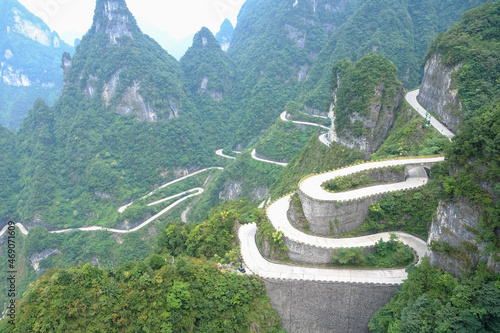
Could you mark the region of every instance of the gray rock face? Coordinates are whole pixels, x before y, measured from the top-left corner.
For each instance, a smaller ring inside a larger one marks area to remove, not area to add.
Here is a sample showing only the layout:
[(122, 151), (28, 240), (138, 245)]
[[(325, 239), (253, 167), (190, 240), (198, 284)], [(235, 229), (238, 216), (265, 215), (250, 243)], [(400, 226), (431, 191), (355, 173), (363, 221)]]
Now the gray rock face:
[(358, 112), (354, 112), (350, 117), (351, 124), (358, 122), (362, 123), (365, 131), (360, 137), (356, 137), (351, 131), (347, 130), (337, 133), (337, 142), (349, 148), (359, 150), (365, 153), (365, 158), (368, 159), (371, 154), (375, 152), (385, 139), (395, 120), (395, 112), (404, 97), (404, 91), (402, 85), (393, 98), (385, 103), (381, 102), (384, 100), (383, 92), (385, 87), (383, 84), (375, 86), (374, 97), (370, 100), (372, 101), (368, 107), (369, 113), (367, 117), (361, 116)]
[(103, 10), (102, 14), (105, 20), (96, 22), (94, 27), (96, 32), (103, 31), (108, 35), (110, 44), (118, 44), (118, 39), (125, 36), (133, 38), (132, 32), (129, 29), (128, 25), (131, 20), (129, 17), (128, 10), (124, 1), (105, 1), (103, 8), (98, 8)]
[(432, 112), (437, 116), (438, 120), (455, 133), (461, 121), (461, 117), (462, 105), (458, 96), (458, 91), (455, 87), (452, 81), (452, 74), (456, 73), (461, 67), (461, 63), (453, 67), (448, 67), (442, 64), (442, 56), (439, 54), (433, 54), (426, 64), (424, 76), (417, 100), (425, 109)]
[(232, 200), (237, 200), (240, 198), (242, 191), (242, 187), (243, 183), (240, 181), (230, 181), (232, 182), (227, 182), (225, 183), (225, 187), (223, 191), (219, 193), (219, 197), (220, 199), (225, 201)]
[[(432, 224), (428, 242), (445, 242), (454, 247), (459, 249), (460, 255), (452, 255), (436, 251), (428, 251), (431, 263), (440, 267), (455, 276), (459, 277), (468, 274), (468, 268), (476, 266), (481, 259), (488, 263), (488, 267), (497, 273), (500, 273), (500, 264), (494, 261), (492, 257), (486, 258), (480, 255), (485, 248), (485, 242), (476, 242), (476, 232), (480, 230), (480, 220), (482, 213), (478, 207), (464, 199), (457, 199), (452, 202), (441, 202), (438, 208), (437, 215)], [(477, 249), (470, 250), (477, 247)]]
[(149, 104), (145, 102), (143, 98), (139, 92), (140, 86), (140, 82), (134, 81), (133, 86), (129, 87), (124, 94), (121, 103), (117, 105), (116, 109), (117, 113), (123, 115), (127, 115), (134, 114), (139, 120), (143, 121), (154, 122), (158, 120), (158, 116), (153, 108)]
[(198, 91), (199, 93), (203, 93), (208, 95), (212, 98), (219, 101), (223, 99), (223, 93), (218, 91), (207, 89), (209, 80), (208, 77), (203, 77), (201, 81), (200, 87), (199, 87)]
[(269, 193), (269, 188), (265, 187), (258, 187), (250, 192), (250, 197), (253, 202), (260, 201), (264, 199)]
[(45, 250), (39, 253), (37, 253), (33, 254), (30, 258), (30, 264), (37, 274), (42, 272), (46, 270), (44, 269), (40, 269), (39, 266), (40, 261), (41, 261), (47, 258), (52, 255), (62, 253), (57, 249), (45, 249)]
[(304, 48), (305, 47), (306, 39), (306, 33), (290, 25), (286, 24), (285, 27), (288, 32), (288, 36), (287, 37), (294, 41), (295, 45), (300, 48)]
[(369, 332), (367, 325), (374, 313), (391, 299), (399, 287), (395, 285), (356, 284), (303, 281), (290, 281), (264, 280), (266, 287), (267, 294), (270, 298), (272, 306), (279, 314), (281, 318), (283, 329), (290, 333), (359, 333)]

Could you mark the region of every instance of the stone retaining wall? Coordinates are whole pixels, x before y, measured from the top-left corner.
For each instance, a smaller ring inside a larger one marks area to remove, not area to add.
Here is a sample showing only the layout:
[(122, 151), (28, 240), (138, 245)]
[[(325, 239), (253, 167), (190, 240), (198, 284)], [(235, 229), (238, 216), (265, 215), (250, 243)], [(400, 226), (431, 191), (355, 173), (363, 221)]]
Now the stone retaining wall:
[[(302, 203), (303, 212), (309, 224), (309, 228), (313, 233), (321, 235), (333, 235), (348, 232), (356, 229), (363, 224), (369, 212), (369, 206), (373, 203), (380, 201), (385, 194), (390, 193), (389, 191), (379, 194), (354, 200), (346, 201), (327, 201), (315, 199), (310, 197), (301, 191), (299, 185), (298, 193)], [(417, 166), (429, 167), (426, 163), (420, 164), (406, 165), (405, 170), (406, 174), (411, 169)]]
[(288, 333), (360, 333), (369, 332), (367, 325), (375, 312), (381, 307), (390, 301), (400, 286), (394, 285), (386, 285), (346, 283), (335, 283), (304, 281), (276, 280), (264, 280), (267, 290), (267, 294), (270, 298), (273, 307), (280, 315), (283, 327)]

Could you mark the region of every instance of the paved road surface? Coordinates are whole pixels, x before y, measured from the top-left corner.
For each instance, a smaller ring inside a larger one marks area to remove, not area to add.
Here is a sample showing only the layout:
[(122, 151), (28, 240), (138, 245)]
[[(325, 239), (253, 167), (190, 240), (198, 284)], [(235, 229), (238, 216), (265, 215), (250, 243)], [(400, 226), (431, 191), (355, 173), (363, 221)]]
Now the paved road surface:
[[(419, 94), (419, 89), (412, 91), (407, 93), (405, 97), (407, 102), (421, 115), (425, 118), (428, 112), (418, 103), (417, 98)], [(435, 118), (431, 115), (431, 125), (439, 132), (443, 135), (447, 137), (451, 140), (456, 134), (453, 133)]]
[(280, 199), (267, 208), (267, 215), (269, 220), (273, 225), (275, 229), (283, 231), (286, 237), (294, 241), (313, 246), (328, 248), (334, 248), (363, 247), (372, 246), (382, 238), (385, 241), (390, 240), (390, 234), (393, 233), (397, 235), (401, 241), (414, 249), (420, 259), (425, 256), (427, 247), (426, 242), (415, 236), (401, 232), (385, 232), (372, 235), (353, 238), (330, 238), (310, 235), (303, 233), (291, 225), (287, 216), (287, 212), (289, 208), (291, 195)]
[(285, 167), (289, 164), (286, 163), (282, 163), (273, 161), (260, 158), (256, 156), (256, 150), (254, 149), (251, 154), (252, 158), (258, 161), (269, 163), (282, 166)]
[(132, 229), (128, 230), (115, 229), (109, 228), (105, 228), (98, 226), (86, 227), (74, 229), (57, 230), (49, 233), (64, 233), (74, 231), (74, 230), (89, 231), (105, 230), (114, 233), (122, 233), (122, 234), (126, 233), (135, 232), (145, 227), (166, 213), (170, 210), (186, 200), (192, 197), (200, 195), (205, 191), (201, 188), (197, 188), (186, 192), (191, 192), (196, 191), (196, 193), (189, 195), (178, 200), (173, 203), (164, 209), (160, 212), (138, 226)]
[[(329, 127), (328, 127), (314, 123), (297, 121), (291, 121), (292, 123), (300, 124), (305, 125), (319, 127), (324, 129), (329, 130)], [(287, 119), (287, 111), (284, 111), (280, 116), (281, 120), (286, 121), (290, 121), (290, 120)], [(318, 117), (320, 117), (319, 115)]]
[(411, 164), (428, 163), (436, 163), (444, 160), (444, 157), (436, 157), (432, 158), (421, 158), (394, 160), (368, 163), (345, 168), (306, 178), (299, 183), (299, 188), (303, 193), (312, 198), (320, 200), (337, 201), (345, 201), (383, 193), (409, 189), (422, 186), (426, 184), (428, 179), (426, 172), (422, 169), (418, 168), (410, 174), (410, 178), (405, 182), (390, 184), (367, 187), (347, 192), (333, 193), (328, 192), (320, 187), (323, 183), (336, 177), (343, 176), (366, 170), (382, 167), (386, 167)]
[[(150, 218), (133, 229), (125, 230), (120, 229), (106, 228), (98, 226), (94, 226), (71, 229), (57, 230), (48, 233), (65, 233), (77, 230), (84, 231), (96, 231), (103, 230), (108, 231), (114, 233), (126, 233), (135, 232), (145, 227), (178, 205), (192, 197), (200, 195), (204, 192), (204, 188), (195, 188), (190, 190), (189, 190), (167, 198), (159, 200), (155, 202), (148, 204), (148, 206), (153, 206), (178, 197), (189, 193), (193, 193), (174, 202), (170, 205), (161, 211), (157, 214)], [(16, 223), (16, 227), (19, 228), (20, 232), (25, 235), (29, 233), (24, 226), (20, 223)], [(4, 235), (7, 231), (8, 225), (6, 225), (0, 232), (0, 237)]]
[[(141, 198), (144, 199), (149, 197), (159, 190), (164, 188), (168, 186), (181, 181), (188, 178), (199, 174), (212, 169), (224, 170), (224, 168), (218, 167), (213, 167), (209, 168), (203, 169), (193, 173), (187, 175), (176, 179), (165, 184), (154, 190)], [(133, 201), (123, 206), (118, 209), (118, 212), (122, 213), (130, 206), (135, 202)]]
[(239, 236), (241, 243), (241, 253), (245, 263), (251, 273), (258, 275), (264, 278), (273, 279), (307, 280), (314, 281), (340, 282), (359, 283), (396, 284), (401, 284), (407, 277), (406, 269), (382, 269), (378, 270), (356, 269), (340, 269), (342, 268), (328, 269), (296, 266), (272, 263), (263, 258), (257, 247), (255, 236), (257, 229), (256, 224), (248, 224), (241, 227), (239, 231)]
[(216, 155), (226, 158), (236, 160), (236, 158), (225, 154), (223, 153), (223, 149), (218, 150), (216, 151)]
[(319, 141), (328, 147), (331, 147), (331, 143), (328, 139), (328, 133), (322, 133), (319, 137)]
[[(242, 256), (250, 272), (265, 278), (322, 281), (334, 282), (396, 284), (401, 284), (407, 277), (406, 269), (351, 269), (331, 268), (327, 269), (306, 267), (272, 263), (263, 258), (257, 247), (255, 236), (257, 228), (256, 224), (248, 224), (240, 228), (239, 233)], [(374, 168), (401, 165), (424, 163), (436, 163), (442, 161), (445, 157), (437, 157), (433, 158), (415, 158), (387, 161), (368, 163), (350, 167), (306, 178), (299, 184), (299, 188), (311, 197), (323, 200), (344, 200), (379, 193), (408, 189), (426, 184), (428, 179), (424, 167), (417, 167), (409, 171), (409, 178), (406, 182), (368, 187), (362, 189), (340, 193), (330, 193), (323, 190), (321, 184), (340, 175), (346, 175)], [(308, 235), (294, 228), (290, 223), (287, 216), (291, 194), (276, 201), (267, 208), (267, 217), (276, 230), (283, 231), (285, 236), (291, 240), (311, 246), (327, 248), (342, 248), (372, 246), (382, 238), (386, 241), (390, 239), (390, 233), (385, 233), (353, 238), (331, 238)], [(420, 263), (421, 259), (425, 256), (427, 248), (426, 242), (417, 237), (401, 232), (394, 232), (402, 242), (411, 247), (417, 255)]]

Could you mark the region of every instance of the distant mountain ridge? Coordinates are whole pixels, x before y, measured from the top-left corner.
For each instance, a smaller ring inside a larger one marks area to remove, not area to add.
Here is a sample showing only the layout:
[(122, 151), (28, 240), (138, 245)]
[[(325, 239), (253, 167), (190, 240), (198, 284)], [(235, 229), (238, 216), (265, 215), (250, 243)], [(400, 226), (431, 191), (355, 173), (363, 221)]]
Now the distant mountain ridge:
[(62, 78), (61, 61), (62, 53), (67, 52), (72, 53), (75, 49), (68, 45), (39, 18), (30, 12), (20, 3), (16, 0), (3, 0), (0, 4), (0, 58), (0, 98), (3, 102), (0, 106), (0, 124), (12, 128), (17, 128), (28, 113), (37, 97), (41, 97), (51, 104), (53, 103), (59, 94), (63, 84)]

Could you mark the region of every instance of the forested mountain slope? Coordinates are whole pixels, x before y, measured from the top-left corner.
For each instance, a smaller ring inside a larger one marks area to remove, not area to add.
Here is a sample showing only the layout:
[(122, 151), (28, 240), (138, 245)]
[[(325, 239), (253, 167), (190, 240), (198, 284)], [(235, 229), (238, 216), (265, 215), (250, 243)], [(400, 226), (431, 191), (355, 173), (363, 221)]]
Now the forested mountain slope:
[[(54, 227), (67, 227), (94, 224), (114, 225), (125, 218), (116, 211), (124, 202), (148, 193), (154, 186), (193, 170), (215, 164), (213, 153), (218, 145), (214, 128), (202, 129), (201, 123), (211, 117), (200, 112), (186, 94), (182, 69), (179, 63), (169, 55), (154, 41), (141, 32), (123, 0), (108, 6), (107, 2), (99, 0), (96, 5), (93, 25), (77, 48), (76, 54), (72, 58), (66, 53), (64, 59), (65, 84), (63, 93), (53, 108), (48, 108), (42, 101), (38, 101), (19, 132), (20, 172), (21, 189), (18, 206), (18, 216), (25, 221), (39, 220)], [(204, 140), (207, 135), (211, 140)]]
[(0, 114), (0, 124), (13, 129), (17, 129), (38, 97), (44, 98), (51, 105), (59, 95), (63, 85), (61, 65), (61, 57), (64, 52), (73, 52), (74, 48), (68, 45), (40, 19), (30, 12), (17, 0), (3, 0), (0, 4), (0, 58)]
[(301, 99), (307, 106), (318, 109), (324, 108), (328, 99), (329, 80), (331, 69), (336, 62), (346, 57), (355, 62), (368, 53), (377, 53), (386, 57), (394, 63), (398, 69), (398, 76), (408, 89), (419, 85), (422, 75), (421, 63), (432, 40), (439, 32), (443, 32), (459, 19), (464, 12), (485, 2), (481, 0), (474, 1), (462, 0), (457, 1), (441, 0), (416, 1), (382, 0), (365, 0), (359, 7), (348, 19), (346, 23), (339, 27), (332, 35), (320, 53), (311, 70), (301, 95)]

